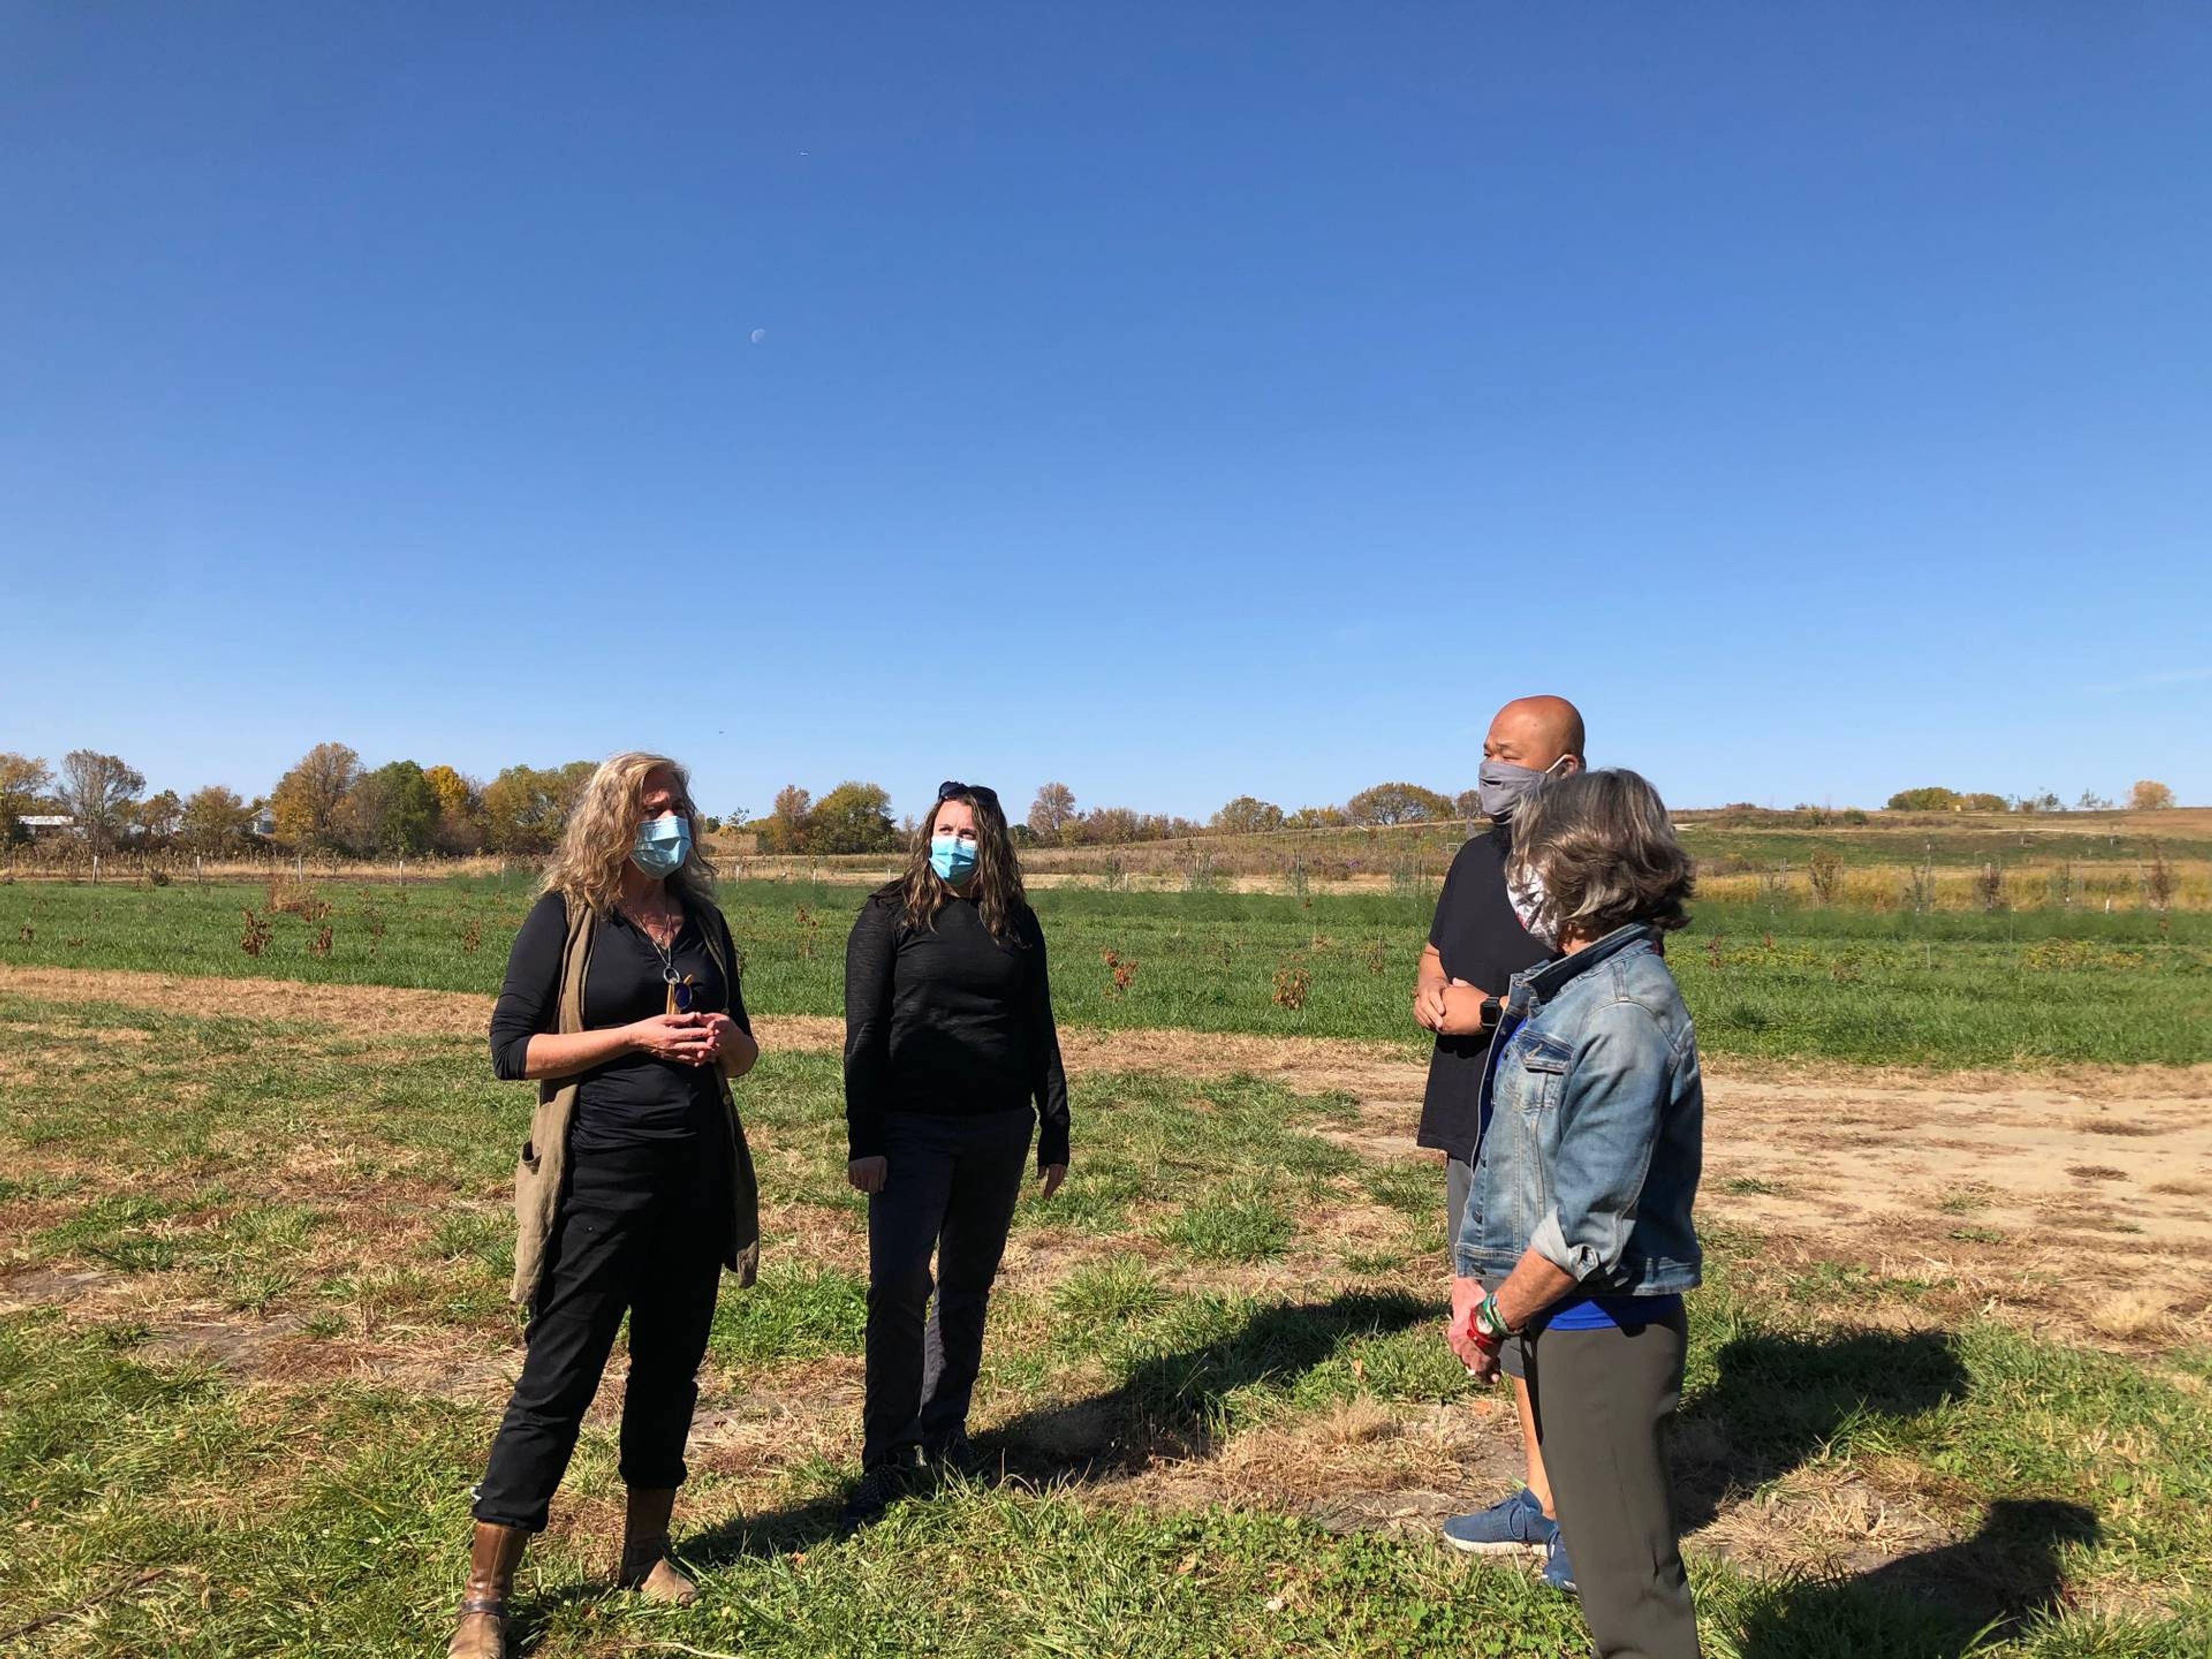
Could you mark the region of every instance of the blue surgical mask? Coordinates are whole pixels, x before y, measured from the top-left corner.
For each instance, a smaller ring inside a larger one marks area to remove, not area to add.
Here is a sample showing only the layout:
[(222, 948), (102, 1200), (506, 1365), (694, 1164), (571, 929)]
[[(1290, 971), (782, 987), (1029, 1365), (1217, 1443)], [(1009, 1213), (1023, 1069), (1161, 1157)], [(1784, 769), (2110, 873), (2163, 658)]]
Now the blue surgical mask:
[(680, 870), (689, 857), (693, 845), (689, 820), (678, 815), (649, 819), (640, 826), (630, 855), (632, 862), (647, 876), (661, 880)]
[(1506, 823), (1521, 800), (1567, 760), (1562, 756), (1552, 767), (1540, 770), (1486, 757), (1480, 765), (1478, 775), (1478, 797), (1481, 812), (1494, 822)]
[(955, 836), (933, 836), (931, 845), (930, 862), (933, 869), (941, 879), (956, 884), (965, 880), (973, 872), (977, 862), (976, 846)]

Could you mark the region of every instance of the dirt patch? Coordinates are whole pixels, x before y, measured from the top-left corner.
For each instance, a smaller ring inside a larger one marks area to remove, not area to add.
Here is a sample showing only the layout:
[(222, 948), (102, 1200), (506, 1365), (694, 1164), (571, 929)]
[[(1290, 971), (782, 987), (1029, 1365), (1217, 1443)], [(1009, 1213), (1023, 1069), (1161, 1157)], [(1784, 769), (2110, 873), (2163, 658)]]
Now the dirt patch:
[[(1936, 1295), (2046, 1304), (2054, 1293), (2079, 1310), (2109, 1308), (2125, 1293), (2130, 1328), (2176, 1337), (2204, 1326), (2203, 1256), (2212, 1247), (2212, 1212), (2200, 1201), (2212, 1182), (2212, 1067), (2075, 1067), (2037, 1074), (1987, 1072), (1937, 1074), (1716, 1061), (1708, 1065), (1705, 1217), (1937, 1287)], [(1303, 1092), (1343, 1092), (1359, 1103), (1357, 1116), (1321, 1131), (1364, 1157), (1386, 1159), (1410, 1155), (1426, 1065), (1411, 1048), (1332, 1039), (1148, 1030), (1068, 1030), (1062, 1042), (1071, 1071), (1151, 1070), (1196, 1077), (1246, 1073)], [(355, 1033), (481, 1035), (489, 1018), (489, 999), (456, 993), (0, 966), (0, 991), (72, 1002), (106, 1000), (204, 1016), (321, 1021)], [(785, 1015), (757, 1022), (769, 1048), (833, 1052), (842, 1041), (841, 1020)]]

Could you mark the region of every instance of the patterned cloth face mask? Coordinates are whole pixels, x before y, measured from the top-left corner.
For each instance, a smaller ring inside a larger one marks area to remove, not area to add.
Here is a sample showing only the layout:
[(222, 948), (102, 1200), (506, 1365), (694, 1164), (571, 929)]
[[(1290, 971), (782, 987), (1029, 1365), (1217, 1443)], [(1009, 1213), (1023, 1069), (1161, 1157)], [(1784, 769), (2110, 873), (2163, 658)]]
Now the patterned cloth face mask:
[(1560, 941), (1544, 919), (1547, 896), (1540, 879), (1532, 869), (1509, 872), (1508, 896), (1517, 920), (1531, 937), (1555, 955), (1560, 949)]

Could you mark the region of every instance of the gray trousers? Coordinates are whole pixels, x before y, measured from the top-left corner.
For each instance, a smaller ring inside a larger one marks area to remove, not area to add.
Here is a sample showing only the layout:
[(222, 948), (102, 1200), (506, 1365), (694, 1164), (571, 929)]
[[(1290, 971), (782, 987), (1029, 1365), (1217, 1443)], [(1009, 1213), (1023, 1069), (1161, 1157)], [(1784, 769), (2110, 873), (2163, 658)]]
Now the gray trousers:
[[(1446, 1257), (1453, 1273), (1456, 1275), (1455, 1247), (1473, 1180), (1473, 1166), (1467, 1161), (1447, 1153)], [(1507, 1340), (1500, 1356), (1501, 1370), (1507, 1376), (1518, 1378), (1526, 1376), (1519, 1342)], [(1483, 1280), (1486, 1291), (1493, 1294), (1504, 1279), (1502, 1275)]]
[(862, 1463), (868, 1469), (906, 1461), (915, 1447), (935, 1453), (963, 1433), (980, 1364), (988, 1300), (1021, 1188), (1036, 1113), (1026, 1107), (972, 1117), (892, 1112), (885, 1120), (887, 1185), (869, 1200), (870, 1283), (867, 1303)]
[(1637, 1326), (1587, 1330), (1546, 1330), (1507, 1346), (1523, 1349), (1538, 1436), (1566, 1549), (1600, 1659), (1696, 1659), (1699, 1652), (1693, 1606), (1680, 1556), (1666, 1462), (1665, 1438), (1680, 1401), (1686, 1346), (1686, 1322), (1678, 1309), (1668, 1318)]

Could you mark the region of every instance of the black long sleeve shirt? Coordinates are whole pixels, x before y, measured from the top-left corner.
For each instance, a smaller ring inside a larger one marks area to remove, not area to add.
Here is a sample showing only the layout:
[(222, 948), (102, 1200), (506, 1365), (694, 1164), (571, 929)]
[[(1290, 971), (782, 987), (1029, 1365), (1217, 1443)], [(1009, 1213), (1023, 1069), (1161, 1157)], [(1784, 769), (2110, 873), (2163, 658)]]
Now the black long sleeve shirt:
[[(1522, 927), (1508, 897), (1504, 869), (1510, 848), (1510, 832), (1502, 824), (1464, 844), (1449, 867), (1429, 935), (1447, 975), (1472, 984), (1488, 994), (1503, 998), (1514, 973), (1546, 961), (1551, 953)], [(1480, 1133), (1480, 1097), (1491, 1040), (1488, 1032), (1436, 1036), (1416, 1144), (1441, 1150), (1465, 1162), (1473, 1162)]]
[[(582, 1073), (571, 1123), (570, 1146), (586, 1151), (671, 1141), (720, 1131), (720, 1082), (714, 1066), (694, 1066), (639, 1053), (618, 1055)], [(532, 908), (512, 947), (507, 975), (490, 1023), (490, 1044), (495, 1075), (507, 1081), (525, 1078), (529, 1038), (558, 1030), (561, 957), (567, 933), (567, 906), (562, 894), (549, 891)], [(618, 912), (597, 919), (583, 990), (583, 1022), (586, 1030), (621, 1026), (666, 1012), (666, 988), (660, 957), (641, 930)], [(726, 920), (714, 909), (700, 915), (687, 909), (671, 953), (677, 973), (692, 976), (696, 1012), (726, 1012), (750, 1036), (740, 988), (726, 984), (702, 929), (714, 927), (726, 962), (737, 960)]]
[(845, 1073), (849, 1156), (857, 1158), (884, 1154), (885, 1114), (896, 1111), (946, 1115), (981, 1115), (1035, 1103), (1040, 1117), (1039, 1167), (1067, 1162), (1070, 1124), (1066, 1087), (1051, 1005), (1045, 940), (1033, 910), (1022, 907), (1008, 941), (994, 939), (972, 902), (954, 897), (941, 907), (931, 928), (906, 927), (898, 895), (887, 890), (871, 896), (849, 937), (847, 949)]

